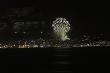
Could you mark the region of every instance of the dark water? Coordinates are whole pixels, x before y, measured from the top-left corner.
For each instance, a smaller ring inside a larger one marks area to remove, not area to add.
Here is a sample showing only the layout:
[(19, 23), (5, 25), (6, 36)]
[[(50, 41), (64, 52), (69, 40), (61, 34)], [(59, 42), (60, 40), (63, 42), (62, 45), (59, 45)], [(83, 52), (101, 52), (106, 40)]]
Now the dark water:
[[(5, 72), (9, 73), (22, 73), (20, 72), (27, 73), (83, 73), (81, 72), (88, 73), (96, 73), (108, 71), (110, 70), (105, 67), (108, 67), (105, 65), (108, 65), (110, 60), (109, 59), (109, 47), (96, 47), (94, 48), (69, 48), (71, 49), (65, 48), (48, 48), (42, 49), (44, 48), (28, 49), (1, 49), (0, 52), (1, 61), (1, 65), (3, 69), (1, 69)], [(107, 69), (105, 71), (104, 68), (105, 68)]]

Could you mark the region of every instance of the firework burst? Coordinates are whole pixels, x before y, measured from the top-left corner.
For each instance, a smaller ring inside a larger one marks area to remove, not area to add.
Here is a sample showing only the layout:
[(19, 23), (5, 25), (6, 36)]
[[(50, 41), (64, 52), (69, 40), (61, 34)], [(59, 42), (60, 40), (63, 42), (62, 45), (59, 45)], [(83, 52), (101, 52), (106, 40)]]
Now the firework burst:
[(67, 33), (68, 33), (70, 29), (70, 25), (68, 21), (64, 18), (56, 18), (55, 22), (54, 20), (52, 26), (55, 34), (63, 41), (68, 40), (66, 39), (70, 40), (69, 39), (67, 35)]

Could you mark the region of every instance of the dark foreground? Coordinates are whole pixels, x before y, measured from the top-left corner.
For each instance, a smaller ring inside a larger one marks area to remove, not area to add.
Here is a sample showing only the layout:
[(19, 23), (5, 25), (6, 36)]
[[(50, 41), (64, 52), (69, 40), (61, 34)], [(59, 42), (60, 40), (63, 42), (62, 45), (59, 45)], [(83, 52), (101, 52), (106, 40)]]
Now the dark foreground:
[(44, 48), (28, 49), (1, 49), (0, 51), (1, 63), (0, 63), (2, 68), (1, 69), (1, 70), (5, 71), (1, 73), (94, 73), (107, 72), (109, 73), (109, 68), (107, 66), (110, 61), (109, 58), (109, 47), (95, 47), (93, 48), (72, 48), (70, 49), (66, 48), (62, 49), (60, 48), (48, 48), (42, 49)]

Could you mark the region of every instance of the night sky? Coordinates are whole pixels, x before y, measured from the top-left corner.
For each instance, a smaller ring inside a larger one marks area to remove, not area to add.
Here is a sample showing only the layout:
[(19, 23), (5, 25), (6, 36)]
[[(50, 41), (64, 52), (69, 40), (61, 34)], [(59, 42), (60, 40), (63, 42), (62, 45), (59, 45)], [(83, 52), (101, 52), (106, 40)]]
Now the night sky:
[[(109, 35), (109, 25), (110, 23), (109, 21), (110, 17), (109, 19), (110, 14), (109, 16), (110, 11), (109, 10), (109, 6), (108, 2), (104, 2), (88, 1), (89, 2), (79, 1), (75, 2), (69, 1), (55, 1), (51, 0), (53, 1), (47, 1), (49, 0), (44, 1), (40, 0), (42, 1), (2, 1), (0, 2), (1, 8), (3, 10), (6, 12), (7, 12), (8, 9), (13, 8), (29, 8), (34, 10), (30, 10), (30, 14), (31, 14), (35, 13), (33, 14), (39, 15), (35, 17), (38, 17), (33, 20), (38, 20), (41, 24), (43, 20), (44, 22), (44, 24), (33, 25), (37, 27), (38, 28), (33, 29), (33, 27), (31, 27), (32, 29), (29, 28), (28, 32), (29, 31), (33, 33), (36, 33), (38, 30), (38, 32), (42, 31), (49, 32), (51, 29), (51, 25), (53, 20), (54, 20), (58, 17), (63, 17), (65, 18), (70, 22), (72, 30), (72, 34), (75, 33), (81, 33), (98, 34), (96, 33), (100, 34), (101, 33)], [(13, 28), (10, 26), (14, 26), (11, 24), (9, 26), (8, 24), (7, 30), (10, 29), (10, 31), (16, 31), (14, 30), (9, 28)], [(31, 17), (29, 18), (28, 14), (27, 13), (28, 18), (26, 18), (27, 20), (30, 19)], [(2, 31), (2, 32), (6, 30), (5, 29), (3, 30)], [(3, 11), (1, 11), (0, 12), (4, 13)], [(8, 14), (6, 13), (4, 14)]]

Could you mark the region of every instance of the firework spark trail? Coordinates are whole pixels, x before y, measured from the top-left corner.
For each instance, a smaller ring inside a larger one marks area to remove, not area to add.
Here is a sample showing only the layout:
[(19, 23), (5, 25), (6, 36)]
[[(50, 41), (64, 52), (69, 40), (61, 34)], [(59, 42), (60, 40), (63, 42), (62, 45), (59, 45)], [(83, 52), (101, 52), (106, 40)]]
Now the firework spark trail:
[(68, 39), (69, 39), (67, 35), (67, 33), (68, 33), (70, 29), (70, 25), (68, 21), (64, 18), (56, 18), (55, 22), (54, 20), (52, 26), (55, 34), (63, 41), (67, 40)]

